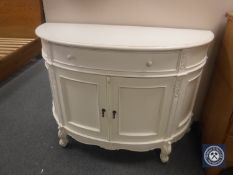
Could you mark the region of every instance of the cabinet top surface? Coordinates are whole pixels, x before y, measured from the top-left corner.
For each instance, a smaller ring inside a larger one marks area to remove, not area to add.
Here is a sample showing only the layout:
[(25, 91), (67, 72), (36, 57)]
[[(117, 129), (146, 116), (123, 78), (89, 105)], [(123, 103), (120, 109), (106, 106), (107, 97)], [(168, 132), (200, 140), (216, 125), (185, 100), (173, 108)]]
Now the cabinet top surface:
[(46, 23), (39, 26), (36, 30), (36, 34), (41, 38), (48, 41), (55, 43), (74, 46), (113, 49), (140, 50), (172, 50), (188, 48), (195, 47), (203, 45), (210, 43), (213, 39), (214, 35), (211, 31), (203, 30), (182, 29), (168, 28), (148, 27), (132, 26), (110, 25), (86, 24), (57, 23)]

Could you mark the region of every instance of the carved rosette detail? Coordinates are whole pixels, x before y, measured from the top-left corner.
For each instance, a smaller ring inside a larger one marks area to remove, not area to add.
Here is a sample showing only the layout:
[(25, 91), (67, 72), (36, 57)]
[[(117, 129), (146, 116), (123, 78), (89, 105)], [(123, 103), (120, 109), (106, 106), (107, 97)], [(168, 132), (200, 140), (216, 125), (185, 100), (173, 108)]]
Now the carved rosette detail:
[(183, 71), (185, 69), (186, 65), (186, 61), (189, 56), (187, 52), (186, 52), (182, 53), (182, 55), (180, 61), (179, 67), (179, 71)]
[(185, 69), (185, 63), (182, 61), (181, 60), (180, 66), (181, 67), (178, 69), (183, 70)]
[(166, 143), (162, 146), (160, 156), (161, 161), (164, 163), (168, 162), (169, 158), (169, 156), (172, 150), (171, 143), (170, 141)]
[(59, 145), (63, 146), (61, 147), (66, 147), (67, 146), (69, 142), (68, 137), (63, 127), (58, 127), (58, 131)]

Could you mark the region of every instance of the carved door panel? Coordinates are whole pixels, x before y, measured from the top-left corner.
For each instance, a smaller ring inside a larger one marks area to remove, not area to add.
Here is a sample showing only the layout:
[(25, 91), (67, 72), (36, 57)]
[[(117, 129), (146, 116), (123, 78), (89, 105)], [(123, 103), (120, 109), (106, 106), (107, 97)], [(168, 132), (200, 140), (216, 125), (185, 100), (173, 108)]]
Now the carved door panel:
[(112, 78), (110, 88), (110, 95), (112, 124), (111, 133), (111, 140), (115, 141), (136, 142), (150, 141), (158, 139), (163, 137), (162, 133), (166, 130), (172, 98), (173, 88), (175, 78), (158, 78), (154, 79), (150, 78)]
[(56, 69), (56, 71), (59, 94), (63, 116), (63, 119), (66, 127), (78, 133), (86, 136), (107, 139), (108, 133), (108, 126), (106, 123), (107, 119), (106, 118), (106, 77), (102, 76), (89, 74), (72, 71), (68, 71), (61, 69)]

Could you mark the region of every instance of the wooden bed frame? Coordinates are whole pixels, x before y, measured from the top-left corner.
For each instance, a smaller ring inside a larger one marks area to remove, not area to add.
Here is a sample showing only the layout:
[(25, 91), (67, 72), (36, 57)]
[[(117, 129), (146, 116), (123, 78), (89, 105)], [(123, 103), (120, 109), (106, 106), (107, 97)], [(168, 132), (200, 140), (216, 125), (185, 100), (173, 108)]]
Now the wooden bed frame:
[(40, 55), (41, 51), (41, 45), (40, 40), (36, 37), (34, 32), (36, 27), (44, 21), (44, 17), (42, 11), (42, 2), (39, 0), (15, 0), (11, 1), (7, 0), (1, 0), (0, 3), (0, 81), (5, 79), (36, 56)]

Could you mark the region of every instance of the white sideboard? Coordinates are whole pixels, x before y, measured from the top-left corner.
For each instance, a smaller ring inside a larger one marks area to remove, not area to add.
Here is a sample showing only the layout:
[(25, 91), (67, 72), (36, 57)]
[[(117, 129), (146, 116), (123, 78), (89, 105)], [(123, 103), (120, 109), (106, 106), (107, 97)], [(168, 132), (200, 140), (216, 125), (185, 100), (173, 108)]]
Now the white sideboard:
[(118, 149), (125, 149), (135, 151), (147, 151), (157, 148), (161, 149), (160, 159), (164, 162), (168, 162), (171, 151), (171, 144), (181, 138), (189, 129), (193, 113), (192, 112), (198, 88), (203, 67), (207, 60), (207, 54), (208, 44), (214, 39), (213, 32), (201, 30), (179, 29), (131, 26), (98, 25), (90, 24), (46, 23), (36, 28), (36, 33), (42, 40), (42, 52), (49, 75), (53, 98), (53, 114), (59, 126), (59, 142), (61, 146), (66, 146), (68, 142), (67, 134), (82, 143), (97, 145), (104, 148), (113, 150)]

